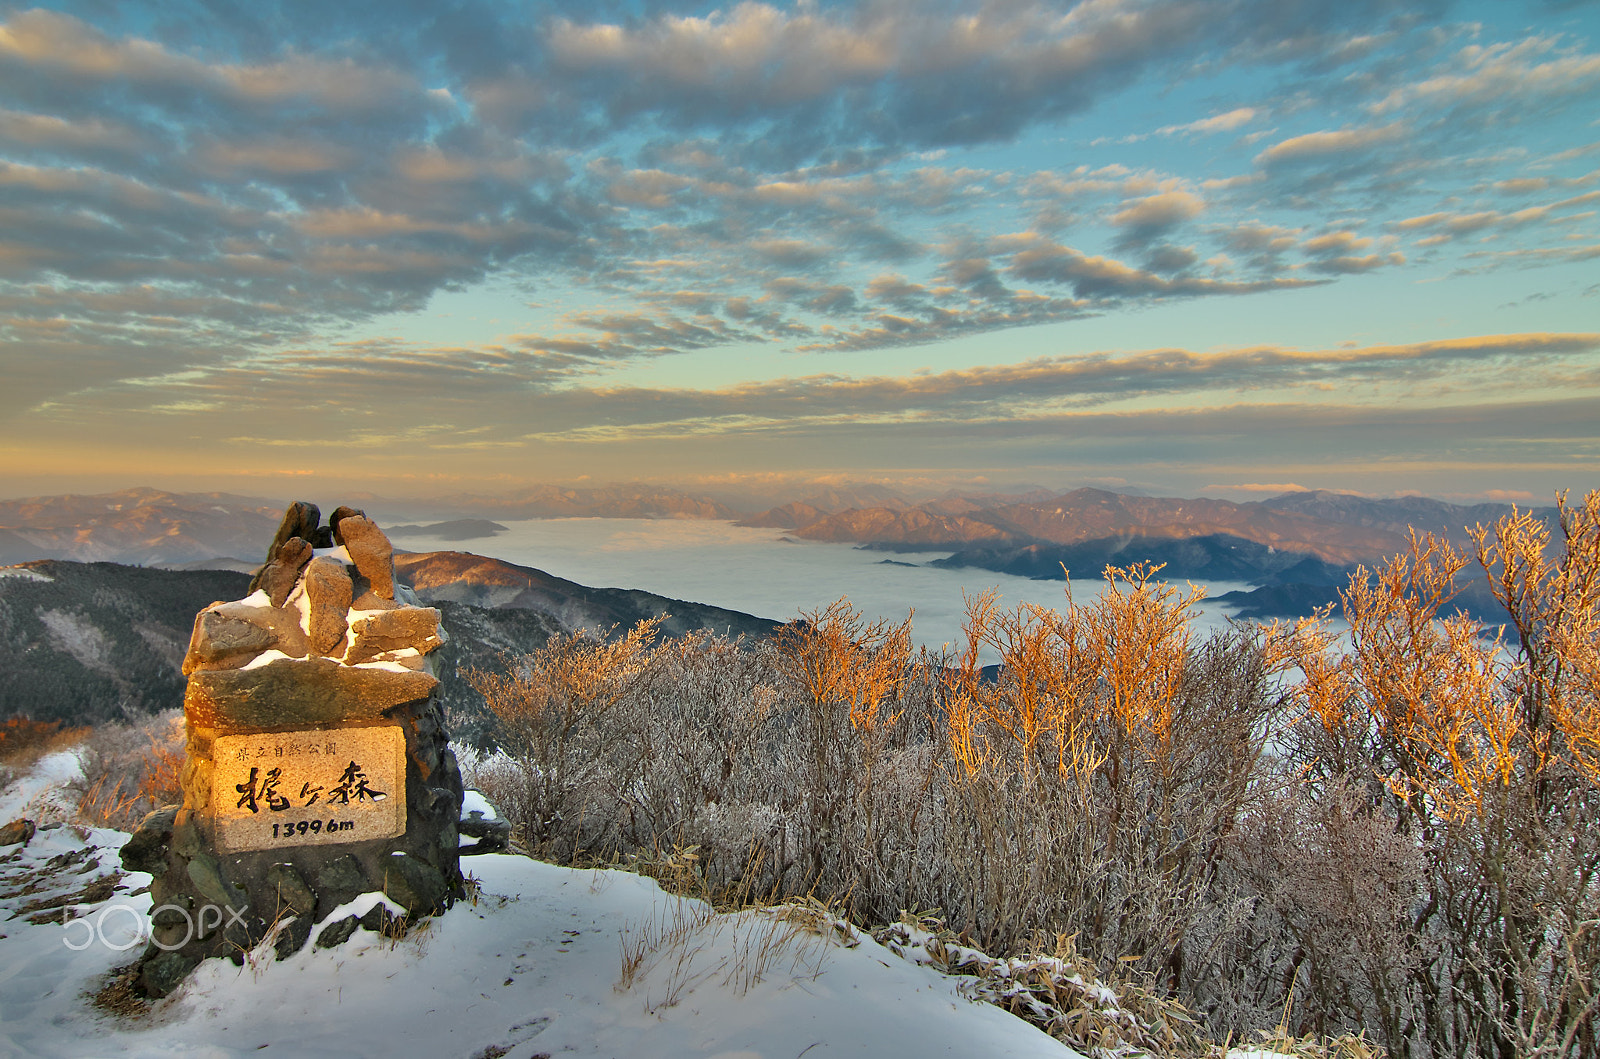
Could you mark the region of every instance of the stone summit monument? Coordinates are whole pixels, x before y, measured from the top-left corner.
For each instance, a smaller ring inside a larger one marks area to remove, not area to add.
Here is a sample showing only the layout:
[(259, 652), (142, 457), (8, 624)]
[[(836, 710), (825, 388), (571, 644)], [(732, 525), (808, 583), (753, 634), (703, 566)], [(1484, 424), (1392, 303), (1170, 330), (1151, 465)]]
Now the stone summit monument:
[(323, 527), (316, 505), (291, 504), (246, 599), (212, 604), (198, 614), (185, 662), (187, 755), (182, 777), (184, 804), (150, 814), (122, 850), (124, 867), (153, 874), (151, 940), (141, 958), (140, 984), (149, 995), (167, 995), (204, 957), (241, 955), (270, 937), (280, 959), (308, 944), (338, 945), (360, 927), (397, 933), (413, 918), (441, 911), (462, 893), (457, 831), (464, 789), (433, 695), (437, 683), (426, 655), (444, 641), (437, 610), (419, 606), (410, 590), (395, 583), (390, 541), (362, 512), (340, 506)]

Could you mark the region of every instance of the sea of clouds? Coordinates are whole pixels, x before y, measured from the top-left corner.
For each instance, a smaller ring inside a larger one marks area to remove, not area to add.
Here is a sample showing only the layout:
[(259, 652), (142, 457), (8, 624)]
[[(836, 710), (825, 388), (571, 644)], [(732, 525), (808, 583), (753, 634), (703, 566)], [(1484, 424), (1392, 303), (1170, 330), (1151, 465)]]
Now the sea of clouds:
[[(508, 531), (462, 544), (424, 536), (406, 536), (402, 545), (411, 550), (466, 550), (534, 568), (589, 586), (641, 589), (666, 596), (724, 607), (785, 621), (844, 597), (867, 617), (902, 620), (912, 611), (914, 642), (932, 648), (963, 643), (964, 597), (997, 587), (1005, 607), (1025, 602), (1052, 607), (1065, 606), (1067, 584), (1062, 581), (1039, 581), (978, 569), (948, 569), (925, 565), (948, 552), (889, 553), (840, 544), (796, 540), (780, 530), (751, 528), (711, 521), (578, 518), (501, 521)], [(1194, 627), (1201, 632), (1225, 626), (1230, 609), (1208, 602), (1199, 606)], [(1073, 575), (1073, 597), (1084, 602), (1105, 589), (1104, 581)], [(1209, 596), (1251, 587), (1237, 582), (1213, 582), (1206, 585)]]

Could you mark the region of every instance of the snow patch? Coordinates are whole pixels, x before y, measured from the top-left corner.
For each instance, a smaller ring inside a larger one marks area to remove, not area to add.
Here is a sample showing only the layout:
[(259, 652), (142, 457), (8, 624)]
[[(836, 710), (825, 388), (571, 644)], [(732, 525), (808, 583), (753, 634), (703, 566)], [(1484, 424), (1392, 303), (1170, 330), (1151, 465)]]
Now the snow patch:
[(37, 616), (49, 633), (50, 646), (70, 655), (82, 665), (93, 671), (114, 675), (114, 670), (109, 661), (109, 645), (102, 631), (85, 617), (57, 609), (46, 610), (40, 609)]
[(239, 669), (243, 671), (257, 669), (280, 660), (295, 661), (294, 657), (276, 649), (265, 650)]
[(403, 673), (412, 672), (410, 668), (397, 661), (380, 660), (355, 664), (349, 668), (377, 670), (384, 670)]
[(316, 936), (319, 930), (329, 924), (338, 922), (352, 916), (359, 919), (367, 914), (375, 907), (382, 905), (395, 917), (404, 917), (408, 914), (406, 909), (393, 901), (381, 892), (372, 891), (364, 893), (334, 909), (318, 922), (312, 933), (312, 937)]
[(70, 784), (82, 778), (82, 764), (77, 749), (52, 752), (40, 758), (29, 771), (0, 791), (0, 825), (23, 816), (40, 822), (71, 820), (76, 812), (76, 798), (68, 788)]

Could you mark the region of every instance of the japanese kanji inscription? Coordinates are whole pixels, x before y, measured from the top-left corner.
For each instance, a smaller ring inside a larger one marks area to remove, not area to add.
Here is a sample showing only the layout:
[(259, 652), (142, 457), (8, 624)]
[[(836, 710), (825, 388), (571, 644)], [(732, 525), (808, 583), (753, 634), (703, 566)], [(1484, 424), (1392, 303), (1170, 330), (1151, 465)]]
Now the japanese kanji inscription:
[(296, 845), (343, 843), (401, 836), (406, 831), (405, 738), (397, 725), (217, 737), (212, 802), (215, 813), (217, 845), (222, 852), (238, 852)]

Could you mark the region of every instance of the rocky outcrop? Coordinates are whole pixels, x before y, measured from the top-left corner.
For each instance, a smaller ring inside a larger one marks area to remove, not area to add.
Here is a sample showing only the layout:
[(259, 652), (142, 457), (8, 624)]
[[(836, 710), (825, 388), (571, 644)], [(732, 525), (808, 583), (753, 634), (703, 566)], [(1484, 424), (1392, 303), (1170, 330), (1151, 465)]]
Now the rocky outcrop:
[[(465, 792), (461, 818), (458, 824), (460, 839), (459, 855), (464, 856), (500, 852), (509, 848), (513, 831), (512, 823), (501, 818), (490, 802), (477, 790), (469, 789)], [(476, 840), (469, 844), (468, 839)]]
[(0, 827), (0, 846), (11, 845), (26, 845), (36, 832), (36, 825), (34, 821), (26, 818), (20, 818)]
[(291, 537), (279, 546), (273, 556), (258, 575), (256, 586), (266, 592), (272, 607), (282, 607), (298, 581), (304, 568), (313, 556), (314, 549), (308, 540), (298, 537)]

